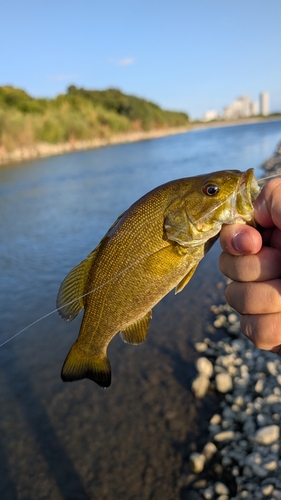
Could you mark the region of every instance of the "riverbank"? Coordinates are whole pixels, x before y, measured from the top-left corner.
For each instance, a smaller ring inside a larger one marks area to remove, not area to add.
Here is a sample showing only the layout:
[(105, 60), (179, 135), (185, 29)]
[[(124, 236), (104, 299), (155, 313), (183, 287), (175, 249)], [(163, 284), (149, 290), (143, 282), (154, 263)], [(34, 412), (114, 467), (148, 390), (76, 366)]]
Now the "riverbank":
[(135, 142), (163, 137), (170, 135), (174, 135), (187, 132), (191, 130), (191, 127), (176, 127), (174, 128), (166, 128), (147, 131), (128, 132), (116, 134), (103, 138), (95, 138), (90, 140), (80, 141), (73, 141), (65, 143), (52, 144), (43, 142), (29, 147), (20, 147), (10, 151), (0, 147), (0, 166), (9, 163), (16, 162), (49, 156), (102, 147), (110, 145)]
[(53, 144), (44, 142), (41, 142), (31, 146), (19, 147), (11, 151), (0, 147), (0, 166), (6, 164), (61, 154), (70, 153), (76, 151), (99, 148), (110, 145), (135, 142), (154, 139), (172, 135), (180, 134), (198, 130), (202, 130), (210, 128), (216, 128), (236, 126), (274, 121), (279, 121), (281, 117), (268, 118), (270, 119), (258, 118), (243, 119), (234, 121), (221, 121), (205, 123), (192, 123), (187, 127), (179, 127), (156, 129), (148, 131), (138, 131), (121, 133), (102, 138), (94, 138), (90, 140), (78, 141), (72, 141), (64, 143)]
[[(281, 468), (280, 435), (281, 421), (280, 417), (281, 401), (281, 366), (280, 357), (268, 351), (258, 349), (240, 331), (240, 317), (227, 303), (215, 306), (210, 309), (215, 316), (213, 328), (224, 331), (226, 336), (217, 343), (209, 338), (194, 344), (199, 356), (196, 363), (197, 375), (192, 384), (192, 388), (196, 398), (203, 398), (210, 392), (217, 393), (223, 396), (219, 406), (210, 420), (208, 428), (209, 436), (201, 449), (196, 448), (190, 455), (189, 460), (190, 471), (181, 478), (182, 484), (188, 498), (199, 500), (235, 500), (267, 498), (281, 500)], [(280, 174), (281, 162), (281, 143), (279, 142), (273, 155), (262, 165), (266, 175)]]

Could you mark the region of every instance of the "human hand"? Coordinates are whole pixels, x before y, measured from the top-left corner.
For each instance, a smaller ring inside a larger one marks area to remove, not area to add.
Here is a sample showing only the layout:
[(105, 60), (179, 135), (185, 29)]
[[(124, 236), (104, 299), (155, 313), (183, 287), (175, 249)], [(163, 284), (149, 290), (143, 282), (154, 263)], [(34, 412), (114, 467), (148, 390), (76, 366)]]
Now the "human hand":
[(233, 281), (226, 289), (226, 301), (242, 315), (241, 322), (241, 330), (258, 348), (272, 351), (281, 355), (281, 179), (276, 179), (268, 182), (263, 188), (254, 205), (254, 216), (259, 226), (259, 231), (250, 226), (242, 225), (226, 225), (222, 228), (220, 238), (223, 251), (220, 257), (220, 270)]

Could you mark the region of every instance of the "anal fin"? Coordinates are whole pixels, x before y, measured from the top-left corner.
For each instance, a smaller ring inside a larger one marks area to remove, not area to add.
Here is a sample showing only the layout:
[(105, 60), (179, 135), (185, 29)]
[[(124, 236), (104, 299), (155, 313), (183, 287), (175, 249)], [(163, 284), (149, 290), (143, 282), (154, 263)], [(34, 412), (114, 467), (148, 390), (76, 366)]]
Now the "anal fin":
[(175, 291), (175, 295), (176, 294), (182, 291), (183, 289), (188, 283), (192, 277), (196, 270), (198, 266), (198, 264), (196, 264), (187, 274), (178, 284), (176, 287)]
[(150, 310), (145, 316), (130, 325), (125, 329), (120, 332), (120, 335), (124, 342), (137, 345), (143, 343), (146, 339), (149, 327), (150, 321), (152, 317), (152, 311)]

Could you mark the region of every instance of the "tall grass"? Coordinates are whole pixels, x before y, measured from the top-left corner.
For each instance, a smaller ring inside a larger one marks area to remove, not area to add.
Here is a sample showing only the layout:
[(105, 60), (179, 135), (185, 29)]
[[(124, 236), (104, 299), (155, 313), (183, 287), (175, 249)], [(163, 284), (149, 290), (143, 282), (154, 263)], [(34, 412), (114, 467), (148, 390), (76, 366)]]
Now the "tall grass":
[(135, 130), (149, 130), (153, 128), (184, 126), (189, 122), (186, 114), (161, 110), (157, 105), (136, 97), (123, 95), (119, 90), (97, 91), (85, 91), (71, 86), (68, 93), (51, 100), (33, 98), (23, 91), (12, 87), (0, 87), (0, 147), (10, 151), (18, 147), (31, 146), (39, 142), (54, 143), (52, 144), (109, 137), (114, 134)]

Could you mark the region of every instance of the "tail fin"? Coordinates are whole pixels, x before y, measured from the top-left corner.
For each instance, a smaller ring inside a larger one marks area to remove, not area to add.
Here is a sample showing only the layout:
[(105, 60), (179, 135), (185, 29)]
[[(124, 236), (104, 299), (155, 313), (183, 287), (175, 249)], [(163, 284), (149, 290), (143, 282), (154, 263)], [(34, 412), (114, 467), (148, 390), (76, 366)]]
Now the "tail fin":
[(106, 355), (102, 357), (92, 356), (88, 355), (79, 348), (76, 341), (71, 348), (65, 360), (61, 373), (61, 377), (63, 381), (68, 381), (80, 380), (86, 378), (92, 380), (102, 387), (105, 388), (109, 387), (111, 383), (111, 370), (110, 363)]

